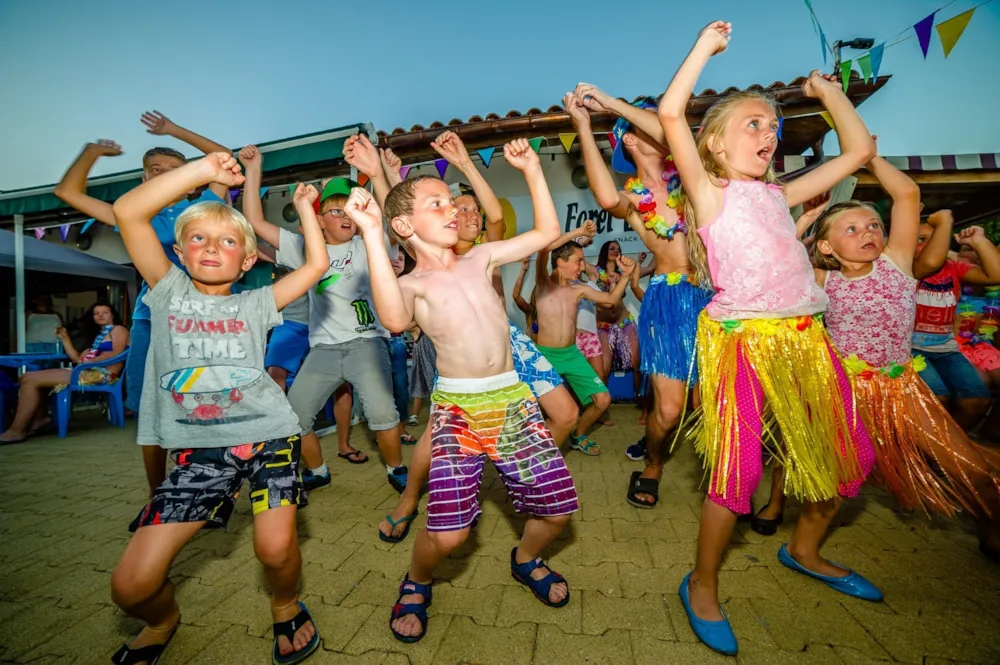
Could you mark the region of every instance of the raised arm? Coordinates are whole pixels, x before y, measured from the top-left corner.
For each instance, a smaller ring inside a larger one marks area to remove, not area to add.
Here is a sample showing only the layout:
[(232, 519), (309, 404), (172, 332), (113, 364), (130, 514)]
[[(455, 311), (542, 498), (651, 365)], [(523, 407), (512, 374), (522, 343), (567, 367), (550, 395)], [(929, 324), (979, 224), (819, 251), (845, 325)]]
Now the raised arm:
[(582, 236), (586, 236), (593, 238), (596, 234), (597, 230), (596, 223), (591, 220), (586, 220), (581, 226), (563, 234), (547, 247), (548, 251), (554, 250), (561, 246)]
[(299, 217), (304, 241), (305, 260), (302, 265), (274, 284), (272, 288), (276, 307), (279, 311), (302, 296), (320, 280), (329, 266), (329, 257), (326, 250), (325, 240), (313, 206), (320, 194), (314, 186), (300, 183), (296, 187), (293, 195), (295, 207)]
[(628, 198), (618, 189), (596, 142), (591, 125), (590, 114), (581, 98), (572, 93), (567, 93), (563, 100), (564, 107), (569, 114), (578, 135), (577, 139), (584, 159), (584, 163), (590, 189), (600, 207), (618, 218), (625, 218), (630, 204)]
[(639, 284), (640, 274), (640, 270), (633, 270), (631, 277), (629, 280), (629, 285), (634, 296), (641, 302), (644, 298), (644, 290)]
[(695, 208), (697, 220), (712, 219), (721, 205), (722, 197), (721, 190), (712, 183), (704, 168), (686, 116), (687, 105), (699, 76), (710, 58), (726, 50), (732, 30), (730, 22), (715, 21), (702, 30), (694, 46), (674, 76), (658, 107), (658, 116), (687, 196), (691, 198)]
[(560, 225), (557, 213), (537, 155), (525, 139), (517, 139), (504, 145), (504, 155), (509, 164), (523, 173), (527, 183), (533, 206), (534, 224), (532, 229), (506, 240), (484, 244), (479, 248), (487, 248), (490, 253), (492, 266), (494, 267), (521, 260), (535, 252), (541, 252), (558, 238)]
[(638, 259), (636, 270), (634, 271), (637, 275), (636, 279), (647, 276), (654, 273), (656, 269), (656, 263), (655, 259), (647, 265), (643, 265), (647, 258), (646, 252), (640, 252)]
[(876, 156), (867, 166), (892, 199), (892, 204), (890, 231), (886, 249), (896, 264), (903, 270), (911, 269), (916, 248), (920, 222), (920, 188), (914, 181), (883, 158)]
[(948, 253), (951, 241), (954, 218), (951, 210), (940, 210), (929, 216), (927, 223), (934, 230), (924, 246), (919, 256), (915, 258), (913, 265), (913, 276), (917, 279), (922, 279), (940, 271), (948, 257)]
[(503, 211), (495, 194), (471, 159), (466, 148), (458, 135), (452, 131), (445, 131), (431, 143), (431, 147), (440, 155), (461, 172), (472, 188), (477, 199), (486, 217), (485, 228), (488, 241), (493, 242), (503, 240), (505, 232), (503, 216)]
[(263, 156), (254, 145), (245, 146), (240, 152), (239, 157), (245, 168), (245, 174), (246, 180), (243, 192), (243, 213), (257, 235), (271, 246), (280, 250), (280, 231), (279, 227), (267, 221), (264, 216), (260, 192), (262, 177), (262, 166)]
[(383, 232), (382, 213), (369, 191), (359, 188), (354, 188), (345, 206), (345, 212), (354, 221), (361, 232), (367, 252), (371, 286), (376, 309), (381, 322), (390, 332), (401, 333), (408, 329), (413, 322), (413, 296), (411, 291), (402, 287), (403, 281), (408, 281), (406, 277), (397, 279), (393, 270), (384, 241)]
[(632, 259), (623, 256), (617, 260), (621, 268), (622, 276), (610, 292), (606, 292), (593, 289), (588, 286), (583, 286), (577, 287), (581, 297), (601, 305), (616, 305), (620, 303), (635, 268), (635, 263)]
[[(154, 110), (143, 114), (141, 121), (147, 128), (148, 133), (156, 135), (167, 135), (188, 144), (206, 154), (217, 153), (224, 153), (233, 154), (231, 149), (193, 132), (172, 122), (168, 118), (158, 111)], [(228, 190), (226, 186), (218, 183), (214, 183), (209, 187), (219, 198), (226, 200)]]
[(530, 258), (526, 258), (522, 260), (521, 268), (513, 288), (513, 297), (515, 304), (526, 316), (530, 316), (532, 310), (530, 305), (522, 296), (522, 291), (530, 260)]
[(384, 206), (385, 200), (391, 187), (383, 170), (382, 163), (378, 152), (365, 134), (350, 136), (345, 143), (343, 149), (345, 161), (362, 173), (369, 177), (372, 182), (376, 200), (379, 206)]
[(962, 230), (955, 238), (960, 245), (968, 245), (976, 251), (983, 267), (973, 266), (962, 278), (963, 283), (985, 286), (1000, 285), (1000, 251), (985, 235), (984, 229), (980, 226), (972, 226)]
[(390, 189), (402, 181), (401, 173), (402, 163), (399, 157), (389, 148), (379, 149), (381, 163)]
[(803, 204), (804, 208), (803, 212), (796, 221), (796, 236), (801, 240), (804, 235), (813, 225), (826, 208), (830, 200), (830, 192), (828, 191), (820, 195), (811, 199)]
[[(147, 181), (119, 198), (113, 206), (113, 210), (123, 242), (134, 264), (152, 289), (169, 270), (172, 265), (165, 254), (150, 221), (162, 209), (172, 202), (184, 197), (187, 192), (209, 183), (215, 183), (227, 188), (241, 185), (245, 179), (235, 158), (230, 153), (213, 153), (201, 159), (192, 162)], [(183, 239), (177, 238), (179, 244)]]
[(86, 190), (89, 173), (98, 159), (103, 156), (117, 156), (122, 154), (121, 146), (112, 141), (103, 139), (86, 145), (81, 153), (65, 174), (54, 190), (54, 195), (71, 207), (107, 225), (115, 227), (116, 223), (111, 204), (87, 195)]
[(612, 97), (594, 85), (580, 82), (574, 90), (574, 95), (581, 99), (589, 110), (596, 112), (607, 112), (625, 119), (633, 126), (641, 130), (662, 146), (666, 147), (666, 136), (655, 111), (639, 108), (623, 100)]
[(841, 154), (799, 178), (787, 184), (785, 190), (787, 203), (791, 208), (828, 190), (869, 162), (877, 155), (876, 147), (871, 135), (857, 111), (844, 92), (840, 82), (831, 75), (822, 75), (818, 70), (814, 70), (801, 88), (806, 97), (817, 98), (829, 112), (836, 128), (841, 146)]

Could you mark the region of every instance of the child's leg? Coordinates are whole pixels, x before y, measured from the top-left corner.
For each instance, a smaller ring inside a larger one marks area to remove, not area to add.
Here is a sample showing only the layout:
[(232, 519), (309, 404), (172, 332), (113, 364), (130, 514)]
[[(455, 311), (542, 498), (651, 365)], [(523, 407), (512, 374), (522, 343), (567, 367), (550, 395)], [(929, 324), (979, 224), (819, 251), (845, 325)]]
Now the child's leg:
[(412, 400), (412, 406), (411, 413), (413, 417), (419, 416), (422, 409), (423, 403), (423, 398), (418, 396), (414, 396)]
[(158, 524), (139, 528), (127, 546), (122, 558), (114, 569), (111, 582), (111, 593), (113, 602), (130, 615), (143, 621), (148, 625), (129, 643), (133, 649), (166, 642), (175, 629), (180, 618), (180, 612), (175, 599), (174, 588), (168, 577), (169, 570), (173, 561), (184, 546), (205, 524), (204, 520), (199, 522)]
[(350, 354), (350, 363), (345, 364), (345, 379), (352, 384), (363, 409), (369, 429), (375, 432), (380, 453), (386, 465), (394, 468), (402, 465), (401, 446), (401, 437), (403, 430), (392, 393), (391, 368), (387, 345), (380, 339), (369, 338), (349, 342), (344, 345)]
[(557, 446), (561, 446), (572, 431), (577, 423), (580, 414), (577, 405), (565, 384), (560, 384), (541, 395), (537, 399), (546, 416), (545, 422)]
[[(468, 527), (457, 531), (421, 531), (416, 537), (409, 571), (407, 575), (408, 579), (421, 584), (431, 584), (433, 580), (433, 573), (437, 566), (453, 551), (462, 545), (468, 537), (470, 531)], [(423, 629), (416, 615), (410, 614), (399, 617), (391, 622), (392, 630), (402, 635), (414, 637), (420, 635)], [(399, 604), (419, 604), (427, 600), (420, 594), (406, 594), (399, 599)]]
[[(301, 572), (301, 556), (298, 545), (296, 527), (297, 506), (282, 506), (256, 514), (254, 518), (254, 547), (258, 560), (263, 564), (266, 581), (272, 593), (271, 604), (272, 617), (275, 623), (291, 620), (299, 613), (298, 600), (298, 588)], [(311, 621), (298, 628), (291, 644), (285, 636), (278, 637), (279, 654), (285, 655), (301, 650), (309, 643), (316, 631)]]
[[(523, 564), (540, 557), (566, 527), (571, 518), (570, 514), (551, 516), (529, 516), (526, 522), (524, 532), (517, 549), (515, 559), (518, 564)], [(550, 587), (548, 599), (552, 603), (560, 603), (569, 592), (567, 583), (559, 582), (554, 584)], [(531, 575), (533, 579), (540, 580), (550, 573), (550, 569), (546, 566), (541, 566), (532, 571)]]
[(302, 364), (288, 393), (288, 399), (299, 420), (303, 432), (301, 442), (301, 459), (304, 470), (322, 469), (325, 465), (322, 451), (318, 438), (312, 430), (316, 415), (334, 393), (345, 381), (343, 374), (344, 353), (341, 348), (331, 348), (319, 347), (310, 350)]
[(379, 530), (386, 536), (400, 537), (407, 527), (406, 523), (399, 521), (417, 510), (422, 487), (429, 477), (431, 460), (431, 429), (427, 427), (414, 447), (408, 468), (407, 484), (396, 506), (388, 515), (397, 523), (394, 528), (386, 518), (380, 523)]
[(643, 404), (639, 396), (641, 391), (642, 384), (641, 365), (641, 359), (639, 351), (639, 346), (637, 329), (635, 325), (631, 323), (625, 326), (625, 330), (631, 354), (634, 390), (637, 408), (644, 409)]
[(267, 373), (283, 391), (287, 392), (287, 388), (288, 370), (279, 366), (267, 367)]
[[(654, 403), (647, 418), (645, 435), (646, 445), (646, 466), (640, 477), (660, 480), (670, 443), (670, 436), (682, 417), (688, 387), (684, 381), (672, 379), (655, 373), (650, 380)], [(655, 497), (644, 493), (635, 493), (635, 500), (651, 504), (656, 502)]]
[(772, 480), (770, 497), (767, 504), (757, 513), (757, 517), (766, 520), (775, 520), (782, 516), (785, 502), (785, 496), (783, 491), (784, 467), (778, 460), (774, 460), (772, 470)]
[(358, 460), (366, 459), (365, 453), (354, 449), (350, 444), (351, 419), (353, 407), (352, 385), (346, 383), (334, 392), (333, 398), (334, 402), (333, 406), (334, 418), (337, 429), (338, 453), (348, 455), (353, 453), (353, 457)]
[(142, 445), (142, 455), (147, 481), (149, 485), (150, 497), (152, 497), (155, 490), (166, 480), (166, 470), (167, 450), (159, 446), (153, 445)]

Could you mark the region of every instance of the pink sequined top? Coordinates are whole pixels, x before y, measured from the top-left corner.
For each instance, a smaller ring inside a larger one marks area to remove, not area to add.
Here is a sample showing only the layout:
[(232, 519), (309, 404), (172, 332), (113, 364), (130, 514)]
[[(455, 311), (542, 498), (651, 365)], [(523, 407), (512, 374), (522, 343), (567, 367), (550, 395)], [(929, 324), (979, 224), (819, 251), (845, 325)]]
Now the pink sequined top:
[(826, 327), (836, 347), (845, 356), (856, 355), (873, 367), (880, 368), (895, 363), (904, 364), (911, 359), (911, 342), (916, 314), (917, 280), (903, 273), (884, 253), (873, 263), (871, 272), (861, 277), (846, 278), (838, 270), (827, 273), (825, 288), (830, 300), (825, 316)]
[(716, 321), (739, 319), (768, 318), (786, 318), (820, 313), (826, 309), (828, 298), (815, 281), (815, 274), (805, 247), (797, 238), (795, 225), (780, 187), (754, 180), (744, 181), (728, 181), (723, 188), (723, 203), (719, 216), (709, 225), (698, 228), (698, 233), (706, 247), (709, 268), (716, 293), (706, 308), (709, 317)]

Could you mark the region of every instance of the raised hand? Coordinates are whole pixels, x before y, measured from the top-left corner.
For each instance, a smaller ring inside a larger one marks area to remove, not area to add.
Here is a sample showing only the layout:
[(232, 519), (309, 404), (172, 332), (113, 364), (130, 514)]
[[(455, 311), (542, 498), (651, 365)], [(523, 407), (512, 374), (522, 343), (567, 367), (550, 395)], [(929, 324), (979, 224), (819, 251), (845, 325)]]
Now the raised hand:
[(86, 149), (87, 150), (99, 156), (117, 156), (122, 154), (122, 149), (120, 145), (113, 141), (104, 139), (100, 139), (96, 142), (87, 144)]
[(525, 257), (521, 262), (521, 270), (526, 272), (529, 268), (531, 259), (531, 257)]
[(399, 173), (402, 166), (402, 162), (400, 158), (394, 154), (391, 148), (379, 149), (379, 152), (382, 165), (386, 173)]
[(803, 203), (803, 214), (808, 214), (814, 217), (818, 217), (826, 208), (830, 201), (831, 196), (831, 192), (827, 191)]
[(583, 235), (587, 236), (591, 238), (595, 237), (597, 233), (597, 227), (596, 223), (592, 220), (587, 220), (581, 225), (580, 229)]
[(176, 125), (160, 112), (155, 110), (150, 112), (145, 112), (141, 117), (142, 124), (146, 126), (148, 133), (156, 135), (171, 135)]
[(371, 193), (362, 188), (353, 188), (344, 208), (346, 214), (359, 228), (363, 233), (377, 230), (381, 233), (382, 225), (382, 213)]
[(516, 139), (506, 144), (503, 149), (505, 158), (508, 163), (515, 168), (526, 173), (529, 169), (540, 168), (540, 161), (538, 156), (532, 149), (529, 143), (526, 139)]
[(711, 55), (715, 55), (723, 53), (727, 49), (732, 33), (732, 28), (731, 23), (722, 21), (713, 21), (700, 32), (697, 43), (711, 49)]
[(575, 89), (572, 94), (580, 99), (587, 109), (596, 112), (611, 112), (611, 105), (614, 100), (611, 96), (595, 86), (591, 84), (580, 82)]
[(66, 328), (58, 325), (55, 329), (55, 333), (58, 338), (64, 342), (70, 341), (70, 337)]
[(986, 239), (985, 232), (982, 226), (969, 226), (953, 236), (956, 242), (962, 245), (973, 247), (979, 242)]
[(565, 94), (563, 101), (563, 106), (570, 117), (574, 127), (578, 129), (590, 127), (590, 114), (583, 98), (573, 92)]
[(313, 210), (314, 202), (319, 198), (319, 191), (311, 184), (306, 184), (298, 183), (294, 190), (293, 199), (296, 209), (303, 210)]
[(457, 167), (464, 167), (472, 163), (466, 148), (458, 135), (452, 131), (446, 131), (431, 142), (431, 147), (451, 164)]
[(648, 254), (644, 251), (639, 253), (638, 258), (638, 262), (640, 265), (644, 264), (647, 258), (648, 258)]
[(365, 134), (350, 136), (344, 144), (343, 152), (345, 161), (370, 178), (376, 178), (382, 171), (382, 167), (378, 152)]
[(620, 269), (623, 276), (627, 277), (631, 275), (635, 267), (635, 261), (626, 256), (622, 256), (617, 259), (617, 265)]
[(840, 85), (833, 74), (824, 74), (818, 70), (813, 70), (802, 86), (803, 95), (810, 98), (817, 98), (826, 92), (833, 90), (840, 89)]
[(263, 159), (262, 154), (255, 145), (248, 145), (240, 150), (239, 155), (239, 159), (244, 165), (248, 169), (254, 168), (259, 169), (261, 168)]
[(943, 225), (950, 225), (954, 223), (954, 217), (952, 211), (944, 208), (943, 210), (939, 210), (929, 216), (927, 222), (933, 229)]
[(205, 165), (210, 181), (230, 187), (238, 186), (244, 183), (245, 178), (241, 171), (239, 163), (231, 153), (210, 153), (200, 160)]

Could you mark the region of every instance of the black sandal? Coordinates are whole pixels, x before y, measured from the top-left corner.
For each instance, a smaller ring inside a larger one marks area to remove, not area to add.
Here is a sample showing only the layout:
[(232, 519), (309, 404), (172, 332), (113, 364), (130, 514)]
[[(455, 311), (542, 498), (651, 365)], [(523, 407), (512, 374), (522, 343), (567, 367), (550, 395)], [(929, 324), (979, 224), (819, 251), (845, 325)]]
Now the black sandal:
[[(367, 463), (369, 459), (362, 450), (353, 450), (347, 453), (338, 453), (338, 457), (346, 460), (351, 464), (362, 464)], [(364, 458), (360, 458), (363, 454)]]
[[(273, 623), (273, 631), (274, 637), (272, 655), (272, 665), (292, 665), (302, 662), (318, 649), (320, 642), (319, 632), (305, 604), (299, 601), (300, 612), (290, 620), (282, 622)], [(294, 636), (297, 630), (309, 622), (313, 622), (314, 635), (303, 649), (284, 655), (279, 654), (278, 637), (283, 636), (294, 646)]]
[[(627, 495), (627, 502), (636, 508), (649, 509), (654, 507), (658, 504), (659, 481), (649, 478), (641, 478), (641, 471), (635, 471), (631, 474), (629, 488)], [(647, 494), (653, 496), (654, 500), (650, 503), (641, 501), (637, 499), (637, 494)]]
[[(165, 642), (161, 644), (148, 645), (144, 647), (133, 649), (127, 643), (122, 645), (111, 658), (111, 662), (115, 665), (134, 665), (143, 661), (149, 665), (156, 665), (168, 645), (176, 633), (180, 624), (179, 620)], [(138, 638), (138, 633), (133, 639)]]
[(754, 532), (764, 536), (772, 536), (777, 532), (778, 528), (783, 522), (783, 513), (779, 515), (776, 519), (768, 519), (759, 517), (759, 513), (766, 509), (770, 504), (766, 504), (758, 513), (751, 515), (751, 528)]

